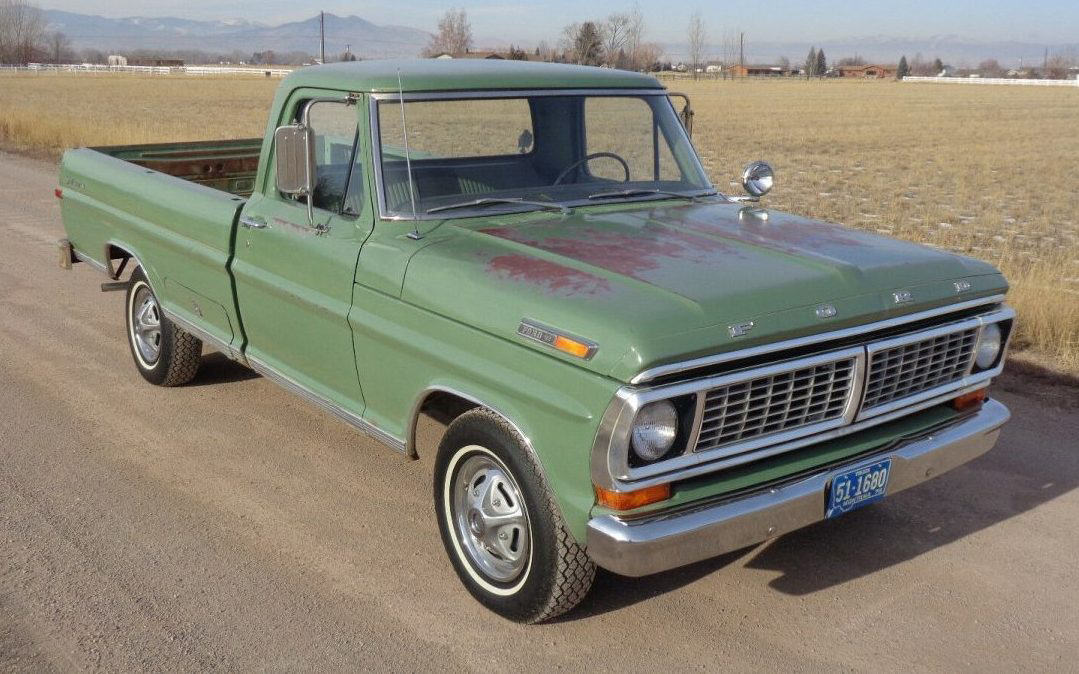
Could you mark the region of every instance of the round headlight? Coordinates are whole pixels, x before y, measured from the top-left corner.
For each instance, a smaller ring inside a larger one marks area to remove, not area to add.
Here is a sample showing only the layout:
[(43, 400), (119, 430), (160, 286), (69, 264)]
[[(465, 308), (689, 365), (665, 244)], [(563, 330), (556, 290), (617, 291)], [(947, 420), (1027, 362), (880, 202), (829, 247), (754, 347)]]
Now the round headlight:
[(667, 401), (658, 401), (647, 405), (640, 409), (634, 422), (631, 442), (633, 450), (638, 457), (645, 461), (654, 461), (668, 452), (676, 439), (678, 428), (678, 415), (674, 405)]
[(985, 327), (982, 331), (977, 344), (975, 356), (975, 364), (978, 369), (983, 370), (990, 368), (997, 361), (1002, 345), (1002, 334), (999, 325), (994, 323)]

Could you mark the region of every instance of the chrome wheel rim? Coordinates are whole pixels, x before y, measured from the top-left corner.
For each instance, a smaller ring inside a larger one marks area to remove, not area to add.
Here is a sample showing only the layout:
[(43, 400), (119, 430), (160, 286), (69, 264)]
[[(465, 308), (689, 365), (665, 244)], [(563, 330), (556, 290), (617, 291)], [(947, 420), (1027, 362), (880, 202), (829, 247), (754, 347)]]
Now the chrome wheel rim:
[(495, 582), (508, 583), (520, 576), (527, 566), (530, 555), (530, 531), (527, 509), (515, 481), (504, 466), (492, 457), (484, 454), (477, 454), (466, 459), (455, 474), (451, 504), (455, 534), (462, 549), (476, 569)]
[(143, 361), (151, 365), (155, 363), (159, 356), (161, 345), (161, 315), (159, 306), (156, 299), (145, 285), (137, 289), (132, 306), (132, 335), (137, 349)]

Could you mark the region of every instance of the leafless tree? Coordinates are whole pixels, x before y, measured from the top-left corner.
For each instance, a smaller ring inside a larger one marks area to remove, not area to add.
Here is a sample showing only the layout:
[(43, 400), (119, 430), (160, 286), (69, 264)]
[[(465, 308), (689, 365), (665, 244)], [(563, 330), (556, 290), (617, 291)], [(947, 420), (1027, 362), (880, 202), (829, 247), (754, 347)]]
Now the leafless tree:
[(1056, 79), (1060, 80), (1068, 78), (1069, 68), (1074, 65), (1073, 61), (1063, 54), (1054, 54), (1047, 59), (1045, 77), (1048, 79)]
[(601, 29), (603, 40), (605, 53), (611, 58), (621, 50), (625, 49), (628, 36), (628, 32), (630, 21), (629, 15), (624, 13), (612, 13), (603, 24)]
[(932, 76), (936, 74), (933, 70), (933, 63), (925, 59), (923, 55), (919, 51), (910, 62), (910, 70), (912, 75), (919, 76)]
[(1006, 70), (1000, 64), (996, 59), (986, 59), (981, 62), (978, 67), (978, 71), (983, 77), (996, 78), (1002, 77), (1006, 74)]
[(556, 49), (550, 46), (547, 41), (541, 39), (536, 48), (534, 54), (541, 60), (547, 62), (552, 62), (556, 60)]
[(698, 69), (702, 63), (704, 50), (707, 39), (706, 29), (701, 10), (698, 7), (691, 15), (688, 30), (688, 44), (690, 65), (692, 69), (694, 80), (698, 77)]
[(80, 53), (79, 58), (81, 62), (96, 64), (105, 64), (108, 62), (106, 53), (100, 50), (92, 48), (85, 48)]
[(424, 56), (431, 57), (444, 53), (452, 55), (462, 54), (470, 51), (473, 45), (473, 39), (470, 22), (464, 9), (449, 9), (439, 21), (437, 34), (432, 37), (424, 51)]
[(640, 52), (644, 42), (645, 23), (643, 14), (638, 3), (626, 15), (628, 21), (626, 31), (625, 49), (635, 69), (645, 69), (653, 63), (646, 60)]
[(730, 68), (739, 62), (740, 49), (739, 44), (739, 36), (738, 31), (725, 31), (722, 36), (721, 41), (721, 58), (725, 67), (725, 75), (730, 72)]
[(70, 41), (64, 33), (60, 32), (52, 32), (47, 37), (47, 43), (50, 58), (54, 64), (59, 64), (69, 59), (73, 55), (70, 49)]
[(561, 58), (564, 62), (577, 63), (576, 44), (577, 35), (580, 31), (581, 25), (578, 21), (565, 26), (560, 35), (557, 48), (561, 55)]
[(0, 0), (0, 63), (24, 64), (33, 60), (36, 52), (43, 42), (45, 22), (42, 12), (34, 5), (24, 0)]
[(642, 42), (638, 44), (634, 58), (638, 69), (647, 71), (651, 71), (658, 68), (659, 62), (663, 55), (663, 50), (657, 43), (651, 42)]

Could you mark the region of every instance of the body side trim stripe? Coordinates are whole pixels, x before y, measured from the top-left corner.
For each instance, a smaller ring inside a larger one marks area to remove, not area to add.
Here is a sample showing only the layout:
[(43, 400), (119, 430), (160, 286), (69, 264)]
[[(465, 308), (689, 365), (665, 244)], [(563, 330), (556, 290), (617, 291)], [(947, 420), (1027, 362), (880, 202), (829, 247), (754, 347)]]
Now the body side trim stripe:
[(252, 369), (289, 391), (307, 400), (325, 411), (330, 413), (366, 434), (400, 453), (405, 453), (405, 442), (397, 438), (354, 413), (313, 392), (304, 386), (254, 358), (248, 356), (247, 360)]

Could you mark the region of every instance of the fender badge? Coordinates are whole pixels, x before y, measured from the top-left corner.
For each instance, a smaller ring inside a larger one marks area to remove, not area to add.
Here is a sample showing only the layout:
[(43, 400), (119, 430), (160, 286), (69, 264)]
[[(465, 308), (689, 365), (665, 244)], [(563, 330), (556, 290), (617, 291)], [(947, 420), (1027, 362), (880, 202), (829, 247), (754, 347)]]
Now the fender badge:
[(522, 337), (539, 343), (572, 356), (585, 360), (591, 359), (599, 348), (598, 344), (593, 341), (571, 335), (558, 330), (524, 318), (518, 326), (517, 334)]
[(900, 290), (892, 293), (895, 304), (904, 304), (913, 302), (914, 298), (912, 292), (908, 290)]
[(744, 336), (750, 332), (754, 328), (755, 324), (753, 321), (748, 321), (742, 323), (734, 324), (727, 327), (732, 338), (736, 338)]
[(954, 286), (957, 293), (962, 293), (971, 289), (971, 282), (964, 280), (954, 282)]
[(831, 318), (837, 315), (837, 311), (833, 304), (824, 304), (817, 307), (815, 311), (817, 318), (822, 319)]

